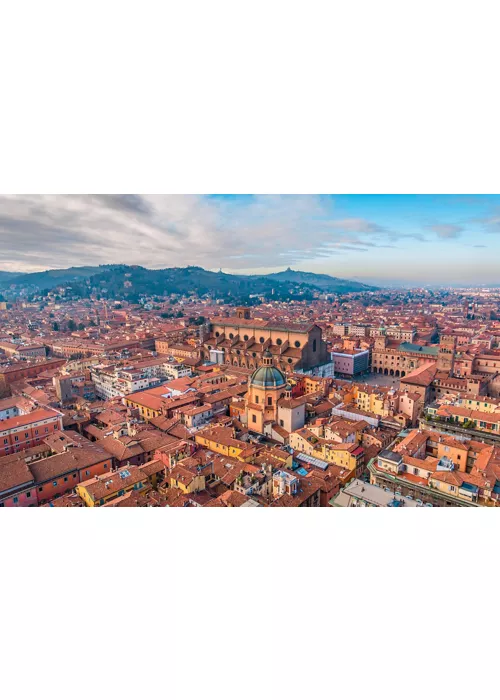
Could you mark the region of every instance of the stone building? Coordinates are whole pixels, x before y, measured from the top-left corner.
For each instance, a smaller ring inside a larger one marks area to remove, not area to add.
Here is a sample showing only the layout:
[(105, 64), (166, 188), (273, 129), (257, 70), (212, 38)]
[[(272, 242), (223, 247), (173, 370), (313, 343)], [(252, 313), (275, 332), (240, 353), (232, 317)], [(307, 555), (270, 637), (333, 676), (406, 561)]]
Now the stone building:
[(254, 370), (260, 366), (266, 352), (270, 352), (273, 359), (273, 365), (283, 371), (309, 371), (332, 362), (320, 328), (315, 324), (282, 324), (254, 319), (250, 318), (250, 309), (242, 308), (237, 310), (236, 316), (226, 318), (222, 317), (213, 318), (203, 339), (203, 359), (219, 364), (227, 364)]

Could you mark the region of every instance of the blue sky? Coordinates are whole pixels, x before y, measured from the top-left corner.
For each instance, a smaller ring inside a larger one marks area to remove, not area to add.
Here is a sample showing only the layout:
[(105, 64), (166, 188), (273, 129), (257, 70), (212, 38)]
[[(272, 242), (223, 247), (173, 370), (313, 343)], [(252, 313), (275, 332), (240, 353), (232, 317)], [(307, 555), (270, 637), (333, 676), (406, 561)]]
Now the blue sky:
[(0, 270), (30, 271), (74, 265), (115, 263), (138, 264), (153, 268), (193, 265), (230, 272), (253, 273), (278, 271), (287, 267), (380, 283), (419, 284), (500, 284), (498, 264), (500, 250), (500, 195), (190, 195), (128, 194), (86, 195), (0, 195)]
[[(335, 229), (340, 233), (342, 221), (353, 240), (339, 244), (328, 257), (324, 252), (303, 261), (300, 266), (304, 270), (383, 282), (387, 281), (442, 284), (464, 282), (477, 284), (488, 283), (500, 283), (498, 264), (500, 249), (500, 195), (376, 195), (326, 195), (322, 197), (326, 214), (334, 222), (341, 222)], [(223, 195), (226, 200), (233, 202), (235, 208), (245, 209), (251, 200), (249, 195), (239, 196)]]

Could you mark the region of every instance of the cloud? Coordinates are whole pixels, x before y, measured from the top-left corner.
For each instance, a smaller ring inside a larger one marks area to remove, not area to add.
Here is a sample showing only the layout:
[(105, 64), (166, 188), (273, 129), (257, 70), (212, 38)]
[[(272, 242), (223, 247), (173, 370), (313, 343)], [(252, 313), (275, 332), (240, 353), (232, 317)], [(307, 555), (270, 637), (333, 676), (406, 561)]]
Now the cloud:
[(474, 222), (479, 223), (483, 226), (484, 230), (488, 233), (500, 233), (500, 213), (495, 213), (487, 217), (473, 219)]
[(427, 227), (432, 231), (436, 233), (440, 238), (445, 239), (454, 239), (459, 238), (464, 229), (462, 226), (449, 224), (439, 224)]
[(383, 233), (387, 231), (387, 229), (367, 220), (360, 218), (348, 218), (330, 222), (331, 227), (337, 230), (358, 233)]
[(222, 266), (237, 269), (294, 265), (309, 260), (382, 246), (397, 236), (373, 222), (358, 218), (335, 219), (334, 201), (327, 195), (259, 195), (240, 197), (193, 195), (131, 194), (25, 195), (0, 195), (0, 269), (25, 271), (88, 264), (119, 263), (138, 264), (153, 268), (192, 265), (214, 268)]

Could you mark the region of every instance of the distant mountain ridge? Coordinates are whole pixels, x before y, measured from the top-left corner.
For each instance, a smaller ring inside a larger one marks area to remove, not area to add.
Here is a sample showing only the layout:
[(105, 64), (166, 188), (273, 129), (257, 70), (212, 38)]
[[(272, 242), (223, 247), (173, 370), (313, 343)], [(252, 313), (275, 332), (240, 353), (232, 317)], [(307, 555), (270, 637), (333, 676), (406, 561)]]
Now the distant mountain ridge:
[(63, 284), (67, 284), (72, 281), (88, 279), (114, 266), (84, 266), (82, 267), (73, 267), (65, 269), (56, 269), (39, 272), (29, 273), (12, 273), (13, 277), (8, 277), (4, 280), (1, 276), (9, 273), (0, 273), (0, 286), (4, 286), (12, 284), (19, 286), (32, 286), (41, 289), (50, 289)]
[(116, 265), (104, 265), (96, 267), (89, 266), (30, 273), (4, 273), (4, 278), (0, 272), (0, 289), (7, 290), (13, 286), (15, 291), (23, 288), (33, 292), (52, 290), (61, 286), (72, 286), (76, 294), (88, 295), (92, 289), (109, 296), (134, 299), (143, 296), (178, 294), (214, 295), (221, 298), (241, 301), (255, 295), (281, 299), (293, 296), (312, 297), (316, 292), (342, 293), (371, 291), (378, 289), (361, 283), (320, 274), (289, 270), (267, 275), (238, 275), (206, 270), (200, 267), (168, 268), (161, 270), (151, 270), (138, 266)]
[(22, 273), (0, 271), (0, 286), (3, 284), (7, 284), (13, 282), (14, 280), (22, 275)]
[(323, 290), (326, 292), (339, 292), (372, 291), (378, 288), (355, 281), (335, 277), (325, 274), (297, 271), (288, 268), (287, 270), (280, 272), (266, 275), (267, 278), (274, 279), (280, 282), (292, 282), (298, 284), (307, 284)]

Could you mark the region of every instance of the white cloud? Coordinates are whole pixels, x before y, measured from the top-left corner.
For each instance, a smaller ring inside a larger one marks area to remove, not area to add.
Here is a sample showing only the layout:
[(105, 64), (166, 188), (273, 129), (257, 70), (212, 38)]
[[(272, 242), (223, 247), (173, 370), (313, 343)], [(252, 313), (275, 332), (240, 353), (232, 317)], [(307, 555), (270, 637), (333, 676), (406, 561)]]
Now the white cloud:
[(391, 241), (395, 235), (372, 222), (354, 218), (335, 219), (332, 198), (319, 195), (260, 195), (244, 198), (228, 198), (197, 195), (35, 195), (0, 195), (0, 269), (30, 270), (88, 264), (119, 263), (136, 264), (157, 268), (192, 264), (212, 268), (220, 266), (235, 269), (266, 267), (281, 267), (349, 250), (364, 250), (379, 244), (374, 237), (387, 235)]
[(441, 239), (454, 239), (459, 238), (464, 229), (462, 226), (447, 224), (440, 224), (436, 225), (433, 225), (428, 228), (437, 234)]

